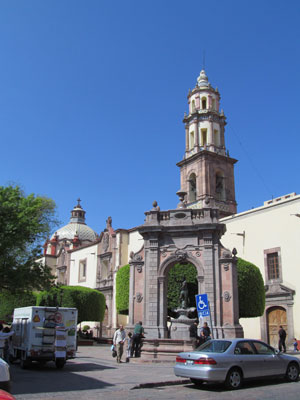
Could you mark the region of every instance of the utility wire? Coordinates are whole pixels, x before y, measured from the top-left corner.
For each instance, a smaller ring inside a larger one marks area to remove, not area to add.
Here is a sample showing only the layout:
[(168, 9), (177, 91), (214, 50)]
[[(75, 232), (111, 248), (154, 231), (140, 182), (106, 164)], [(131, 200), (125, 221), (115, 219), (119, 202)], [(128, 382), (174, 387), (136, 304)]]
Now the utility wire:
[[(247, 157), (249, 162), (257, 176), (259, 178), (267, 193), (271, 193), (271, 191), (267, 184), (266, 183), (263, 177), (260, 173), (258, 169), (256, 167), (254, 162), (252, 158), (246, 149), (243, 145), (240, 138), (233, 127), (231, 125), (230, 128), (236, 138), (238, 143), (243, 151)], [(272, 200), (273, 198), (273, 193), (271, 196)]]

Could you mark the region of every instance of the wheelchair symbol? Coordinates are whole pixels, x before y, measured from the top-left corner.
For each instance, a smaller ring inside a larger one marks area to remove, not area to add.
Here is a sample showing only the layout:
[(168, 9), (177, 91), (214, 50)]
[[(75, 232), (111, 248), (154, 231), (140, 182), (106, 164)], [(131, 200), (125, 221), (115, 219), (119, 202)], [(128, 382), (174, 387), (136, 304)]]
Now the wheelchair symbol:
[(199, 310), (203, 310), (203, 309), (207, 308), (207, 304), (202, 300), (201, 296), (199, 296), (198, 307)]

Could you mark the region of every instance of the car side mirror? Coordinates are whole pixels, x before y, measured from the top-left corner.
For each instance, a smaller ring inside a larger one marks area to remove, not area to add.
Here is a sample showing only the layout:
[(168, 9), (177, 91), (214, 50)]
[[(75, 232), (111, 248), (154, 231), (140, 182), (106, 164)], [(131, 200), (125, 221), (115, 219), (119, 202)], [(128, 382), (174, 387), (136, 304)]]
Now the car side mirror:
[(279, 354), (281, 352), (277, 349), (274, 349), (275, 354)]

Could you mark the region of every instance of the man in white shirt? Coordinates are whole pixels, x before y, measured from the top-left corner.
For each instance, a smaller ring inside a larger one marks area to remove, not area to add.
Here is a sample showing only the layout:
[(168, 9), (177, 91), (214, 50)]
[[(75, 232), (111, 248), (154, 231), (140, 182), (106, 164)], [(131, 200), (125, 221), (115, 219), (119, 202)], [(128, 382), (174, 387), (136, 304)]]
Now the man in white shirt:
[(114, 334), (113, 341), (114, 346), (116, 347), (117, 353), (117, 363), (120, 363), (123, 352), (123, 348), (126, 337), (126, 334), (122, 324), (119, 328)]
[(6, 332), (8, 333), (3, 332), (3, 326), (1, 322), (0, 324), (0, 357), (3, 358), (4, 358), (4, 353), (5, 341), (6, 339), (14, 334), (14, 331)]

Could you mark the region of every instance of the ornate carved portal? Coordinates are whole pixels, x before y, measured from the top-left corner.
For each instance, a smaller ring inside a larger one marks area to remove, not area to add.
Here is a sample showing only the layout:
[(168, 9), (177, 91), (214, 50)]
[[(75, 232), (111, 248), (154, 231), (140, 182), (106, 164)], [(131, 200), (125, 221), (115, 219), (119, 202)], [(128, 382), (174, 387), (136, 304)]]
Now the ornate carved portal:
[(236, 268), (236, 257), (221, 245), (220, 239), (225, 230), (225, 225), (218, 222), (218, 209), (208, 208), (199, 210), (183, 208), (179, 210), (162, 211), (156, 207), (146, 213), (146, 222), (138, 229), (144, 240), (144, 248), (138, 253), (130, 255), (130, 285), (129, 326), (133, 326), (137, 321), (142, 320), (149, 339), (168, 338), (167, 321), (167, 279), (170, 268), (177, 263), (190, 263), (194, 265), (197, 271), (198, 293), (207, 293), (210, 304), (214, 337), (243, 337), (243, 331), (238, 321), (238, 298)]

